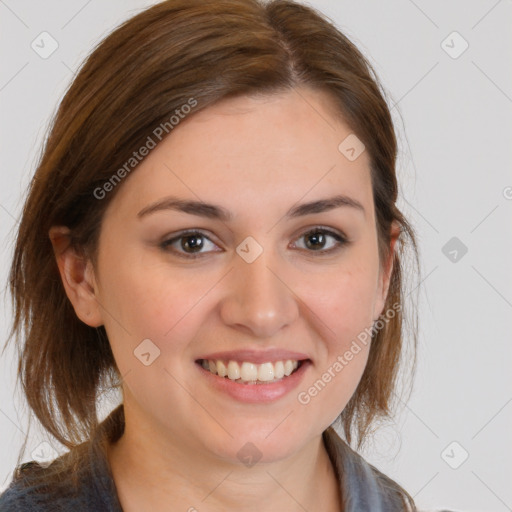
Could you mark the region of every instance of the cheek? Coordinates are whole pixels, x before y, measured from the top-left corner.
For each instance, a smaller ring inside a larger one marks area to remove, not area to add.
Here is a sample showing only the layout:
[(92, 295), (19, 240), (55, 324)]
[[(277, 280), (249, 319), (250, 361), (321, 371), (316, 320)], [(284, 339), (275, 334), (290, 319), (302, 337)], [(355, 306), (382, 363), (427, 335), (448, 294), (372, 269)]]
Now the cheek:
[(344, 346), (366, 328), (372, 325), (374, 305), (377, 297), (377, 260), (368, 257), (364, 258), (356, 254), (341, 264), (307, 279), (298, 289), (298, 294), (312, 311), (316, 313), (325, 325), (326, 330), (332, 334), (327, 338), (333, 340), (329, 345), (329, 352), (344, 350)]
[(329, 413), (328, 422), (334, 421), (344, 408), (356, 390), (366, 365), (370, 348), (371, 330), (373, 323), (373, 305), (376, 297), (377, 259), (356, 255), (348, 259), (334, 271), (316, 281), (318, 285), (303, 289), (301, 297), (308, 297), (305, 301), (310, 309), (314, 311), (321, 321), (317, 323), (322, 326), (319, 335), (319, 352), (323, 354), (315, 368), (315, 372), (302, 388), (303, 395), (298, 397), (299, 403), (315, 416)]
[(121, 257), (115, 254), (114, 247), (105, 247), (101, 271), (101, 284), (99, 298), (103, 309), (105, 326), (116, 360), (121, 371), (130, 369), (139, 362), (136, 358), (138, 348), (142, 341), (150, 339), (156, 348), (146, 341), (146, 345), (156, 354), (160, 351), (159, 357), (154, 360), (159, 366), (165, 358), (160, 357), (168, 352), (170, 346), (178, 354), (183, 348), (185, 337), (175, 335), (187, 321), (194, 308), (210, 286), (207, 279), (199, 280), (188, 271), (183, 270), (171, 272), (169, 266), (143, 257), (138, 253), (126, 251)]
[(125, 259), (104, 282), (104, 289), (109, 291), (103, 298), (111, 313), (105, 320), (105, 326), (115, 360), (125, 386), (138, 404), (142, 404), (156, 416), (172, 404), (193, 414), (194, 403), (189, 403), (181, 385), (187, 380), (192, 362), (189, 343), (197, 334), (197, 329), (204, 321), (205, 313), (201, 299), (216, 281), (212, 278), (196, 279), (182, 277), (171, 277), (169, 270), (130, 265)]
[(342, 276), (335, 282), (329, 292), (318, 296), (314, 310), (319, 311), (323, 322), (327, 326), (318, 341), (318, 352), (321, 356), (315, 366), (310, 378), (305, 381), (297, 397), (300, 406), (308, 416), (322, 418), (326, 427), (334, 421), (344, 409), (356, 390), (366, 366), (370, 348), (372, 320), (371, 316), (372, 287), (361, 282), (356, 274)]

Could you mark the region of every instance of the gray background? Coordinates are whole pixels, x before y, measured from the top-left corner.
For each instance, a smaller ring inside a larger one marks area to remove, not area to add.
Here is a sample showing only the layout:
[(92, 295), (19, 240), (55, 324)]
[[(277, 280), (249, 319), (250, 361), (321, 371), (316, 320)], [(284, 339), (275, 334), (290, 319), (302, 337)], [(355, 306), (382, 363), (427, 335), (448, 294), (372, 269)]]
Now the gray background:
[[(417, 231), (421, 253), (422, 279), (419, 289), (419, 363), (413, 394), (396, 416), (395, 422), (381, 428), (363, 454), (368, 460), (405, 487), (423, 508), (445, 507), (469, 511), (512, 511), (512, 392), (511, 379), (512, 242), (511, 229), (512, 208), (511, 137), (512, 89), (511, 0), (433, 1), (420, 0), (358, 1), (317, 0), (308, 2), (328, 15), (369, 57), (390, 96), (401, 145), (399, 172), (402, 197), (399, 204)], [(0, 105), (1, 113), (0, 262), (2, 289), (6, 283), (16, 225), (27, 183), (32, 175), (48, 123), (77, 66), (98, 41), (122, 21), (155, 2), (138, 0), (90, 0), (54, 1), (0, 0)], [(8, 485), (29, 415), (18, 391), (13, 401), (16, 367), (12, 346), (0, 360), (0, 492)], [(56, 51), (44, 60), (30, 46), (45, 30), (59, 43)], [(33, 460), (32, 452), (51, 439), (33, 427), (24, 460)], [(10, 301), (6, 294), (0, 320), (0, 341), (3, 345), (11, 319)]]

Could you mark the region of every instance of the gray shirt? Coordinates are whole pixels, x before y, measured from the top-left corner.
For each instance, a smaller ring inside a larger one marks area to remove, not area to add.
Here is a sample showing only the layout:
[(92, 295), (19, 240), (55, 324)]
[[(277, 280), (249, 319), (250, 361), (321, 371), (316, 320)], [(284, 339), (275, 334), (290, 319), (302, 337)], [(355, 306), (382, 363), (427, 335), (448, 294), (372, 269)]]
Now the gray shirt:
[[(81, 469), (78, 492), (71, 491), (72, 487), (64, 478), (59, 489), (58, 498), (55, 490), (49, 491), (42, 485), (34, 486), (23, 475), (29, 475), (32, 470), (37, 469), (41, 471), (41, 466), (35, 461), (22, 464), (15, 470), (13, 479), (9, 486), (0, 497), (0, 512), (33, 511), (67, 511), (122, 512), (115, 485), (108, 462), (100, 445), (100, 436), (105, 435), (105, 431), (101, 427), (88, 445), (88, 455), (93, 463)], [(390, 485), (393, 481), (367, 462), (342, 439), (330, 426), (323, 434), (324, 443), (338, 478), (342, 499), (345, 505), (344, 512), (396, 512), (406, 510), (400, 497)]]

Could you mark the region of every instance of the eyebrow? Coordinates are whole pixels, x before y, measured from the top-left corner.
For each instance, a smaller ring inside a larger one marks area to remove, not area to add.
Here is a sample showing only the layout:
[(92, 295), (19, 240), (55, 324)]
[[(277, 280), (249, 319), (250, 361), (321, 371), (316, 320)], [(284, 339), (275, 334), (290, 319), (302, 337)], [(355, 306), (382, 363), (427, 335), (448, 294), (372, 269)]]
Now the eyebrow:
[[(199, 201), (182, 199), (172, 196), (168, 196), (143, 208), (137, 215), (139, 219), (155, 212), (167, 210), (173, 210), (189, 214), (227, 222), (233, 219), (232, 213), (220, 206)], [(330, 198), (323, 199), (301, 204), (290, 208), (284, 216), (290, 219), (317, 213), (325, 212), (342, 207), (349, 207), (361, 212), (365, 216), (365, 210), (362, 204), (357, 200), (345, 195), (337, 195)]]

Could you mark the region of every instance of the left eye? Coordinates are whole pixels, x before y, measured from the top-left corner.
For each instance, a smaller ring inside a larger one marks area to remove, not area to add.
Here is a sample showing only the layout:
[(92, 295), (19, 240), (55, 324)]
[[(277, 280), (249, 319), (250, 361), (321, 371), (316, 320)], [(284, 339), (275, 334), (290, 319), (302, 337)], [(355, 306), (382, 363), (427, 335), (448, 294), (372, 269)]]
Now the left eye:
[[(303, 234), (299, 239), (304, 238), (310, 241), (306, 244), (306, 248), (311, 249), (313, 252), (322, 253), (320, 254), (332, 252), (340, 248), (348, 242), (346, 238), (339, 234), (329, 230), (321, 228), (316, 228)], [(329, 237), (335, 241), (331, 246), (331, 248), (324, 248), (326, 241)]]
[[(161, 248), (168, 252), (168, 247), (172, 247), (174, 252), (181, 257), (192, 259), (199, 257), (204, 253), (220, 251), (201, 251), (209, 242), (212, 246), (216, 246), (206, 235), (198, 231), (181, 232), (179, 235), (161, 243)], [(312, 253), (323, 254), (333, 252), (339, 249), (344, 245), (348, 244), (347, 239), (343, 236), (330, 230), (322, 228), (316, 228), (303, 233), (298, 240), (303, 239), (307, 240), (304, 246), (300, 248)], [(328, 239), (333, 240), (328, 248), (324, 248), (327, 244)], [(207, 242), (205, 246), (205, 239)]]

